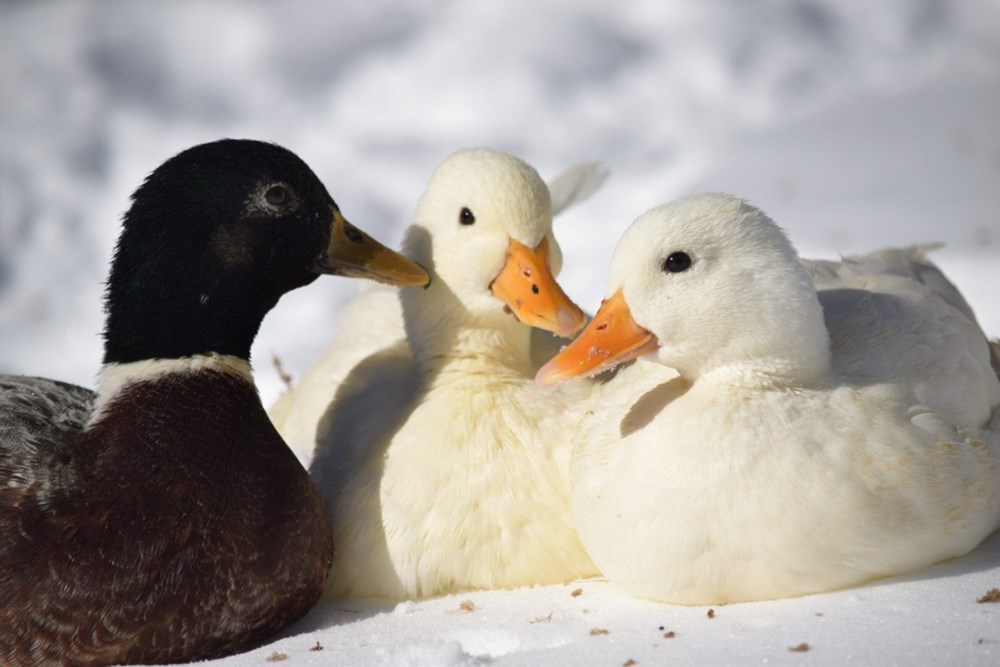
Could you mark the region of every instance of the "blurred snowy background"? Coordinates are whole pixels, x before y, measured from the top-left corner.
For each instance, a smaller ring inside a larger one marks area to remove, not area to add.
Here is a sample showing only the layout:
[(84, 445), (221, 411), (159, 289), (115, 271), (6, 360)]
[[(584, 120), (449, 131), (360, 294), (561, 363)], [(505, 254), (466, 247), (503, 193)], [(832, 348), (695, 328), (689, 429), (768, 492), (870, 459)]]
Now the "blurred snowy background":
[[(38, 374), (90, 385), (100, 364), (101, 287), (128, 195), (155, 166), (187, 146), (225, 136), (273, 140), (299, 153), (323, 179), (349, 219), (395, 247), (431, 171), (451, 150), (485, 144), (518, 154), (550, 178), (574, 163), (601, 159), (613, 174), (598, 194), (557, 220), (567, 290), (589, 311), (599, 304), (614, 243), (631, 220), (649, 207), (698, 190), (725, 190), (753, 200), (786, 228), (803, 255), (829, 257), (887, 246), (944, 241), (948, 247), (933, 256), (965, 293), (989, 335), (1000, 336), (1000, 4), (995, 0), (600, 0), (473, 2), (442, 0), (275, 1), (183, 0), (168, 3), (82, 0), (0, 1), (0, 371)], [(477, 613), (461, 614), (457, 600), (447, 598), (380, 613), (370, 608), (321, 607), (299, 629), (321, 633), (278, 642), (298, 660), (418, 664), (650, 661), (659, 643), (715, 663), (842, 662), (996, 664), (996, 619), (973, 599), (1000, 582), (1000, 541), (996, 537), (973, 557), (907, 580), (829, 596), (734, 607), (705, 626), (705, 611), (642, 603), (594, 582), (579, 599), (560, 588), (472, 595)], [(268, 405), (282, 389), (271, 355), (298, 376), (336, 331), (339, 308), (358, 288), (351, 280), (325, 278), (286, 297), (265, 322), (253, 353), (263, 398)], [(663, 623), (680, 630), (677, 640), (659, 641)], [(803, 640), (817, 647), (806, 656), (786, 651)], [(267, 647), (240, 664), (262, 664)], [(609, 637), (590, 637), (594, 625), (611, 629)], [(335, 652), (309, 653), (317, 639)]]
[[(774, 216), (805, 255), (830, 257), (892, 245), (945, 241), (948, 249), (934, 256), (964, 289), (990, 335), (1000, 335), (1000, 6), (995, 0), (782, 0), (491, 2), (368, 0), (330, 2), (190, 0), (169, 3), (79, 0), (0, 2), (0, 372), (32, 373), (91, 385), (100, 362), (101, 292), (111, 251), (129, 194), (156, 165), (187, 146), (225, 136), (273, 140), (298, 152), (320, 175), (350, 220), (395, 246), (433, 167), (454, 148), (484, 144), (512, 152), (536, 166), (546, 179), (578, 161), (602, 160), (613, 175), (597, 196), (557, 220), (557, 232), (566, 253), (564, 283), (584, 308), (597, 308), (614, 243), (630, 221), (648, 207), (699, 190), (725, 190), (748, 198)], [(281, 386), (270, 360), (275, 353), (298, 376), (336, 330), (338, 309), (358, 287), (350, 281), (328, 278), (286, 297), (266, 321), (253, 353), (265, 404), (274, 400)]]

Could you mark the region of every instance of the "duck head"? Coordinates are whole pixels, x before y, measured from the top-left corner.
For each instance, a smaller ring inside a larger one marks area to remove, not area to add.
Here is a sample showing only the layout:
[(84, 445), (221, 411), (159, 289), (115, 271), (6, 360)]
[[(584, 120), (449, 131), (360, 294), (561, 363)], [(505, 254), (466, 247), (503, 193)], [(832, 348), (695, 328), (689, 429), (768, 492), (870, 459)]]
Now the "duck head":
[(552, 208), (549, 189), (533, 168), (517, 158), (495, 150), (478, 148), (461, 150), (449, 156), (434, 172), (418, 205), (413, 223), (404, 242), (404, 249), (433, 273), (432, 286), (446, 287), (472, 317), (485, 321), (509, 317), (508, 312), (524, 323), (568, 338), (585, 324), (585, 315), (569, 298), (556, 281), (562, 262), (561, 252), (552, 232)]
[(733, 196), (704, 193), (649, 210), (630, 226), (615, 249), (605, 301), (582, 334), (538, 371), (535, 381), (544, 386), (595, 373), (637, 357), (651, 355), (690, 380), (722, 368), (731, 368), (741, 375), (792, 375), (801, 378), (826, 372), (830, 364), (828, 336), (814, 286), (787, 237), (762, 211)]
[(158, 167), (134, 193), (115, 252), (106, 292), (105, 362), (127, 362), (153, 358), (174, 358), (212, 352), (248, 359), (250, 346), (262, 319), (284, 293), (307, 284), (323, 273), (367, 278), (398, 285), (425, 285), (430, 278), (420, 266), (388, 249), (345, 220), (333, 199), (309, 167), (292, 152), (272, 144), (247, 140), (224, 140), (189, 148)]

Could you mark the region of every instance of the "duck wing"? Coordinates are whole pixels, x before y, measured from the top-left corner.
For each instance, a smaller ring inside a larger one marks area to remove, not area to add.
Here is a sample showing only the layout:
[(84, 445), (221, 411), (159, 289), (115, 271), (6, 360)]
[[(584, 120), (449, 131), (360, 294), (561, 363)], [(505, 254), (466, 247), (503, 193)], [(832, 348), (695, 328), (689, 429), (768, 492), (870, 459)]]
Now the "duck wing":
[[(340, 311), (337, 332), (325, 351), (309, 368), (291, 391), (285, 394), (269, 409), (268, 414), (279, 433), (305, 467), (309, 466), (317, 439), (317, 427), (332, 403), (340, 386), (356, 367), (364, 361), (385, 351), (407, 345), (401, 307), (396, 289), (373, 283), (364, 285), (355, 297)], [(408, 347), (398, 353), (408, 353)]]
[(845, 258), (840, 262), (802, 260), (815, 281), (830, 336), (835, 368), (843, 375), (875, 382), (900, 381), (912, 391), (920, 404), (937, 412), (957, 427), (981, 428), (1000, 404), (1000, 382), (994, 369), (990, 345), (966, 300), (941, 270), (925, 256), (935, 245), (882, 250), (868, 255)]
[(571, 167), (557, 176), (547, 183), (551, 196), (553, 217), (571, 206), (591, 196), (605, 181), (610, 173), (598, 162), (588, 162)]
[[(81, 387), (44, 378), (21, 376), (0, 376), (0, 489), (25, 489), (38, 484), (45, 488), (71, 480), (58, 480), (51, 476), (72, 474), (65, 467), (53, 465), (53, 460), (60, 451), (71, 443), (83, 429), (91, 413), (96, 396), (94, 392)], [(7, 513), (0, 513), (1, 527)]]
[(819, 288), (820, 284), (844, 282), (859, 278), (883, 275), (893, 275), (910, 279), (935, 293), (975, 323), (976, 319), (972, 309), (958, 289), (927, 256), (929, 252), (941, 248), (943, 244), (927, 244), (925, 245), (883, 249), (868, 254), (844, 257), (840, 262), (825, 260), (802, 260)]

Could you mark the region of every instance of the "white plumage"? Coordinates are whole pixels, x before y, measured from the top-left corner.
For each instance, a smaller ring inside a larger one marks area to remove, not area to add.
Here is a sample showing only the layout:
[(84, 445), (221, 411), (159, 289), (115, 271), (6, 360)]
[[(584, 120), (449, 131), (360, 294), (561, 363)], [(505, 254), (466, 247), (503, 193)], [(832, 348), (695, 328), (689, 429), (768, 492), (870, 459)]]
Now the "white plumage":
[[(574, 511), (583, 542), (605, 576), (639, 596), (676, 603), (702, 604), (778, 598), (836, 589), (912, 570), (968, 552), (997, 527), (1000, 514), (1000, 388), (986, 339), (959, 293), (918, 249), (886, 251), (841, 262), (801, 262), (782, 232), (761, 211), (727, 195), (699, 195), (648, 211), (633, 223), (616, 248), (607, 295), (623, 297), (625, 308), (598, 312), (581, 337), (539, 372), (539, 383), (549, 384), (614, 363), (617, 352), (602, 336), (628, 318), (656, 339), (658, 349), (596, 391), (587, 420), (576, 433), (572, 467)], [(678, 369), (678, 375), (650, 383), (650, 362)], [(675, 272), (666, 269), (667, 257), (687, 254), (691, 267)]]
[[(271, 420), (302, 463), (308, 468), (312, 459), (317, 440), (317, 426), (329, 407), (340, 385), (351, 371), (366, 358), (379, 354), (410, 356), (398, 289), (375, 282), (359, 283), (357, 296), (346, 305), (338, 315), (338, 332), (322, 355), (305, 372), (292, 391), (283, 394), (267, 412)], [(603, 184), (608, 175), (598, 163), (583, 163), (567, 170), (548, 182), (553, 217), (589, 196)], [(543, 329), (531, 328), (531, 362), (536, 368), (553, 356), (566, 341)]]
[[(539, 336), (505, 310), (505, 303), (491, 292), (491, 285), (503, 266), (511, 238), (533, 249), (547, 239), (552, 274), (559, 272), (561, 257), (551, 231), (552, 196), (560, 209), (593, 189), (603, 177), (592, 165), (577, 169), (560, 179), (553, 195), (530, 166), (497, 150), (477, 149), (455, 152), (437, 169), (422, 198), (405, 241), (405, 252), (432, 272), (430, 288), (400, 291), (366, 288), (344, 313), (337, 338), (292, 394), (277, 403), (271, 414), (284, 438), (299, 450), (317, 444), (311, 470), (333, 513), (337, 552), (327, 591), (333, 595), (398, 599), (427, 596), (468, 589), (499, 588), (570, 580), (596, 573), (573, 528), (569, 502), (569, 439), (558, 435), (558, 422), (590, 392), (587, 386), (546, 393), (534, 384), (533, 348), (555, 351), (546, 332)], [(459, 222), (464, 207), (475, 213), (473, 225)]]

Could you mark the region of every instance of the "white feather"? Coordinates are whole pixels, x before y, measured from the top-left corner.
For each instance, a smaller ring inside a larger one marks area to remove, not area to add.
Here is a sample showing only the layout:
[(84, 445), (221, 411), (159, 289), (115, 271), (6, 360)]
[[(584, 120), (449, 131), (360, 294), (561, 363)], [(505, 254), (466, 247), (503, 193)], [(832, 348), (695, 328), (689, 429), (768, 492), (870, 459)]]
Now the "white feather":
[[(545, 393), (533, 384), (532, 330), (504, 312), (504, 304), (490, 293), (490, 284), (504, 262), (509, 238), (534, 246), (547, 236), (556, 272), (561, 261), (552, 231), (548, 189), (531, 167), (502, 153), (481, 149), (456, 153), (439, 167), (425, 192), (406, 240), (406, 252), (432, 269), (433, 280), (427, 289), (407, 288), (397, 293), (383, 288), (365, 288), (343, 314), (339, 333), (322, 359), (271, 413), (281, 433), (297, 449), (317, 443), (311, 470), (333, 513), (337, 553), (329, 582), (329, 594), (401, 599), (472, 589), (503, 588), (564, 581), (596, 573), (572, 525), (568, 472), (570, 443), (560, 423), (591, 391), (582, 385)], [(457, 213), (465, 205), (475, 212), (475, 225), (459, 226)]]
[[(572, 467), (576, 521), (587, 549), (608, 579), (642, 597), (684, 604), (706, 604), (787, 597), (857, 585), (880, 577), (907, 572), (968, 552), (997, 527), (1000, 516), (1000, 387), (985, 339), (960, 296), (916, 249), (890, 251), (838, 264), (807, 264), (820, 281), (818, 296), (790, 244), (766, 215), (735, 198), (704, 194), (652, 210), (637, 220), (621, 240), (613, 261), (610, 291), (623, 289), (634, 319), (659, 338), (658, 363), (681, 370), (661, 383), (650, 382), (641, 362), (598, 389), (587, 420), (578, 432)], [(671, 274), (660, 270), (664, 256), (680, 249), (695, 258), (689, 271)]]
[(173, 359), (151, 359), (127, 363), (109, 363), (102, 366), (97, 379), (97, 397), (92, 414), (85, 428), (90, 428), (104, 417), (108, 408), (126, 387), (142, 382), (152, 382), (171, 374), (183, 374), (206, 370), (214, 370), (242, 380), (255, 387), (251, 366), (248, 361), (234, 356), (211, 353), (207, 354)]

